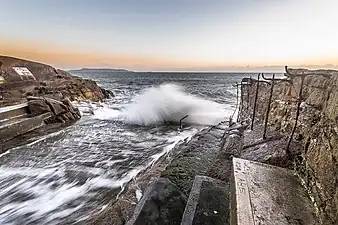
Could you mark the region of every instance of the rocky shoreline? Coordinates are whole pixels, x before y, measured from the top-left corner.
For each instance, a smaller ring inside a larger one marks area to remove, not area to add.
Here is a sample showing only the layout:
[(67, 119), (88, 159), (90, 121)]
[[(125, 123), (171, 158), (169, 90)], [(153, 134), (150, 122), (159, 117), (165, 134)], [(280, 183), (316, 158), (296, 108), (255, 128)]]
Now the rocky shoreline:
[(75, 76), (65, 71), (40, 63), (4, 56), (0, 56), (0, 125), (1, 129), (0, 134), (0, 154), (9, 148), (24, 142), (28, 138), (39, 134), (42, 129), (45, 134), (49, 130), (53, 131), (70, 124), (81, 118), (80, 111), (71, 103), (74, 101), (82, 101), (87, 100), (95, 102), (103, 101), (108, 98), (114, 97), (113, 92), (99, 87), (95, 81)]
[[(272, 190), (286, 191), (286, 196), (281, 196), (279, 202), (266, 203), (273, 211), (276, 206), (282, 211), (275, 214), (257, 215), (256, 221), (268, 220), (281, 213), (287, 213), (273, 224), (334, 224), (338, 221), (337, 160), (337, 146), (338, 72), (321, 70), (315, 71), (286, 69), (286, 77), (281, 80), (274, 80), (274, 88), (271, 92), (271, 80), (261, 80), (245, 78), (239, 86), (241, 91), (238, 122), (229, 122), (230, 126), (224, 123), (201, 132), (190, 141), (175, 148), (169, 156), (165, 156), (151, 168), (144, 172), (128, 185), (117, 199), (112, 200), (111, 204), (99, 215), (94, 216), (87, 223), (92, 224), (126, 224), (130, 225), (153, 224), (192, 224), (196, 225), (217, 224), (232, 224), (237, 211), (232, 208), (234, 203), (233, 194), (234, 172), (233, 158), (235, 157), (271, 165), (279, 171), (288, 171), (290, 178), (275, 172), (276, 179), (284, 179), (288, 183), (274, 185), (270, 183)], [(202, 179), (209, 182), (207, 186), (201, 186), (200, 193), (196, 195), (195, 188), (195, 182)], [(198, 201), (195, 209), (190, 209), (191, 201)], [(142, 199), (137, 199), (137, 192), (143, 193)], [(210, 211), (211, 207), (218, 208), (219, 211)], [(293, 196), (291, 200), (287, 199), (295, 193), (303, 193)], [(212, 204), (208, 203), (212, 198), (216, 203)], [(302, 107), (300, 111), (296, 110), (298, 106)], [(269, 98), (272, 102), (268, 108)], [(214, 200), (215, 195), (220, 196)], [(286, 168), (282, 170), (277, 168)]]
[[(292, 224), (335, 224), (338, 220), (338, 162), (338, 71), (293, 69), (286, 68), (285, 77), (273, 80), (260, 75), (257, 79), (245, 78), (238, 86), (241, 90), (238, 118), (236, 122), (228, 121), (201, 131), (191, 139), (177, 146), (168, 154), (163, 156), (153, 165), (144, 171), (122, 189), (103, 211), (78, 223), (87, 224), (143, 225), (148, 224), (171, 225), (182, 224), (207, 225), (230, 224), (237, 212), (233, 209), (234, 169), (233, 159), (238, 158), (266, 164), (275, 168), (282, 168), (298, 176), (291, 179), (294, 190), (306, 193), (298, 202), (288, 201), (287, 196), (281, 196), (278, 203), (289, 213), (285, 218)], [(5, 108), (0, 115), (14, 115), (14, 122), (2, 117), (2, 129), (0, 153), (19, 142), (21, 143), (33, 135), (59, 129), (72, 123), (79, 119), (81, 115), (71, 102), (77, 100), (102, 101), (114, 94), (101, 88), (93, 81), (73, 76), (66, 72), (42, 64), (6, 57), (0, 57), (1, 107), (22, 105), (13, 109)], [(29, 74), (20, 75), (14, 68), (27, 68), (33, 77)], [(259, 215), (258, 220), (264, 220), (263, 216), (270, 217), (266, 215)], [(271, 189), (285, 188), (280, 184)], [(35, 125), (28, 129), (27, 123)], [(200, 193), (195, 192), (197, 185)], [(287, 182), (289, 177), (283, 177)], [(195, 204), (194, 209), (190, 207)]]

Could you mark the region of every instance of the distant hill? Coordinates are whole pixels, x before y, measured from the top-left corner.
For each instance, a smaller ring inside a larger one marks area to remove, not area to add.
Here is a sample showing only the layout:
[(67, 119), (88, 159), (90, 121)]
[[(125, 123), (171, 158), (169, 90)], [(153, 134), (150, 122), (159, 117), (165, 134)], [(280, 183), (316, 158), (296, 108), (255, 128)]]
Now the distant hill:
[(103, 68), (81, 68), (83, 69), (70, 70), (67, 72), (132, 72), (134, 71), (130, 71), (125, 69), (119, 69)]

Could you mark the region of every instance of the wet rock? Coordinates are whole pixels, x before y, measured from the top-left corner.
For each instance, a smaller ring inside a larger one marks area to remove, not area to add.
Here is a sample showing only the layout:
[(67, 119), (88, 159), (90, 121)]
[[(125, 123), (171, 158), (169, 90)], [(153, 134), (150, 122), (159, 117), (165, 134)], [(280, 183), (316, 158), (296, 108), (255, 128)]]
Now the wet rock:
[(139, 206), (143, 208), (141, 208), (138, 214), (138, 209), (135, 210), (136, 215), (136, 219), (132, 219), (126, 224), (141, 225), (149, 224), (156, 225), (175, 225), (180, 224), (181, 220), (186, 204), (187, 200), (187, 196), (180, 191), (177, 186), (172, 183), (169, 179), (164, 178), (160, 178), (153, 183), (148, 191), (149, 194), (144, 196), (142, 200), (140, 200), (144, 202)]
[(218, 127), (213, 127), (210, 129), (206, 130), (195, 136), (192, 139), (187, 145), (180, 146), (180, 155), (176, 158), (167, 166), (166, 170), (162, 172), (162, 177), (167, 178), (180, 188), (180, 189), (184, 194), (188, 195), (191, 189), (194, 179), (196, 175), (205, 175), (210, 167), (218, 156), (221, 144), (219, 138), (224, 133), (224, 129), (218, 129)]
[(50, 112), (50, 108), (49, 107), (44, 99), (36, 99), (28, 102), (28, 106), (29, 110), (32, 115), (39, 115), (48, 112)]
[(50, 112), (52, 116), (52, 117), (45, 121), (47, 123), (65, 123), (75, 121), (82, 117), (81, 116), (79, 110), (73, 106), (69, 99), (64, 99), (61, 101), (53, 100), (55, 99), (46, 98), (32, 97), (32, 96), (28, 98), (28, 103), (29, 111), (30, 111), (32, 115), (39, 115), (46, 112)]
[(104, 95), (106, 98), (110, 98), (115, 97), (115, 96), (114, 92), (110, 91), (111, 90), (102, 89), (102, 91)]
[(59, 115), (66, 112), (67, 108), (62, 102), (51, 99), (47, 99), (46, 97), (46, 101), (49, 106), (50, 106), (52, 111), (55, 116)]

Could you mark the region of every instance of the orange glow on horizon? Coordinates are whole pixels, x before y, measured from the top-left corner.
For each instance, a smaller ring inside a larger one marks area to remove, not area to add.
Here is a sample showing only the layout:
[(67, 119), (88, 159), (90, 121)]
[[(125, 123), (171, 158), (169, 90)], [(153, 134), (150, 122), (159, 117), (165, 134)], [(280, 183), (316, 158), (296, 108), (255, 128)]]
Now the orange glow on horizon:
[(240, 61), (222, 60), (192, 60), (176, 58), (175, 59), (164, 56), (139, 55), (135, 55), (120, 53), (111, 53), (95, 52), (75, 50), (61, 46), (42, 43), (34, 43), (30, 41), (14, 40), (0, 40), (0, 55), (4, 55), (27, 59), (28, 60), (37, 61), (55, 66), (55, 67), (68, 68), (97, 67), (108, 67), (145, 70), (158, 69), (183, 69), (212, 69), (237, 68), (249, 67), (247, 68), (262, 67), (272, 65), (282, 66), (287, 64), (292, 66), (307, 65), (323, 66), (328, 65), (333, 65), (335, 68), (338, 64), (338, 58), (325, 58), (316, 59), (312, 58), (304, 59), (293, 59), (289, 61), (286, 59), (278, 61), (264, 60), (244, 60)]

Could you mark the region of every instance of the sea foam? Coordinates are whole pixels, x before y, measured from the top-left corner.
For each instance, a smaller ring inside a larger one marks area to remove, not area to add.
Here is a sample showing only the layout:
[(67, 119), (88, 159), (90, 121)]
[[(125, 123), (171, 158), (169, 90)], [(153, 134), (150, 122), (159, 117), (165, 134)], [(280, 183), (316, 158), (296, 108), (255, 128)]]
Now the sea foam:
[(186, 123), (206, 125), (213, 125), (218, 123), (227, 116), (222, 109), (221, 105), (211, 101), (200, 98), (184, 92), (183, 88), (180, 86), (172, 84), (164, 84), (159, 86), (146, 89), (136, 96), (131, 103), (125, 106), (120, 115), (124, 120), (126, 122), (134, 124), (146, 125), (157, 124), (168, 122), (178, 123), (184, 116), (189, 115), (184, 121)]

